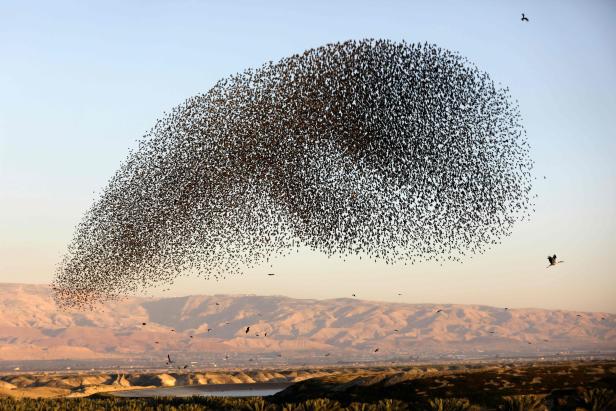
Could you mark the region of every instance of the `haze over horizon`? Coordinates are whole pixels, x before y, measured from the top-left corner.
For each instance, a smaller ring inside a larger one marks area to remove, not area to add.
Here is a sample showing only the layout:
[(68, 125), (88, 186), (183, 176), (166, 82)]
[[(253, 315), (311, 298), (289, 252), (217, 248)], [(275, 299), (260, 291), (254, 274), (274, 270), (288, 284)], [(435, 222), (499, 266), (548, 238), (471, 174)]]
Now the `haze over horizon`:
[[(594, 2), (592, 7), (571, 1), (496, 5), (486, 1), (463, 5), (454, 2), (426, 3), (389, 2), (385, 4), (362, 2), (329, 4), (320, 2), (292, 6), (274, 2), (266, 6), (245, 3), (239, 8), (190, 2), (174, 6), (160, 2), (143, 7), (113, 1), (92, 7), (68, 1), (54, 4), (6, 2), (0, 5), (0, 51), (5, 58), (0, 68), (0, 223), (0, 282), (49, 283), (74, 229), (88, 207), (139, 139), (163, 114), (190, 96), (207, 91), (219, 78), (327, 43), (349, 39), (376, 38), (433, 43), (460, 53), (505, 86), (518, 101), (535, 163), (536, 211), (529, 222), (519, 224), (503, 243), (462, 263), (388, 266), (351, 257), (347, 262), (305, 250), (221, 281), (206, 281), (193, 276), (182, 278), (167, 292), (152, 290), (157, 295), (216, 294), (280, 295), (320, 299), (356, 296), (368, 300), (414, 303), (450, 303), (616, 312), (616, 277), (611, 255), (616, 246), (616, 141), (611, 118), (616, 109), (616, 54), (614, 50), (616, 6), (608, 1)], [(546, 255), (555, 253), (566, 263), (547, 269)], [(521, 11), (531, 18), (528, 24), (519, 21)]]

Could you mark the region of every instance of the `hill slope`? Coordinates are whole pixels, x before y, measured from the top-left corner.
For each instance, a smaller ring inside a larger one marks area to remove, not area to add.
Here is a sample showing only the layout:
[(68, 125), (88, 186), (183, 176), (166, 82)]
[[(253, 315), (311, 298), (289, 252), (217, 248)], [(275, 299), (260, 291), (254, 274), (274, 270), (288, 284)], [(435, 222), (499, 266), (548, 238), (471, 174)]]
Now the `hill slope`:
[(486, 306), (383, 303), (354, 299), (304, 300), (275, 296), (220, 295), (146, 299), (133, 297), (104, 307), (94, 312), (62, 312), (55, 307), (48, 287), (44, 285), (0, 284), (0, 360), (32, 360), (70, 358), (138, 358), (158, 352), (252, 353), (266, 355), (309, 353), (317, 357), (332, 352), (332, 358), (378, 359), (399, 356), (433, 356), (447, 354), (506, 353), (532, 354), (566, 351), (616, 350), (616, 315), (539, 309), (508, 309)]

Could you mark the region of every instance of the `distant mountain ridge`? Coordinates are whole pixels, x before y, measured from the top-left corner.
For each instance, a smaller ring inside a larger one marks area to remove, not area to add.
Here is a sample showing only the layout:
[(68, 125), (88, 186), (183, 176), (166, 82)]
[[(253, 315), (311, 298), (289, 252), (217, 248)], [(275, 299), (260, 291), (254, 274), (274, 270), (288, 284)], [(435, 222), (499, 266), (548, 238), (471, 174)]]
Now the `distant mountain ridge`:
[(482, 353), (509, 353), (532, 354), (563, 351), (616, 351), (616, 314), (537, 309), (509, 309), (479, 305), (386, 303), (347, 298), (323, 300), (299, 299), (277, 296), (226, 295), (159, 298), (130, 297), (92, 312), (65, 312), (57, 310), (47, 285), (13, 284), (0, 284), (0, 360), (15, 360), (123, 358), (138, 358), (158, 351), (290, 355), (309, 353), (320, 356), (328, 354), (368, 359), (398, 356), (429, 356)]

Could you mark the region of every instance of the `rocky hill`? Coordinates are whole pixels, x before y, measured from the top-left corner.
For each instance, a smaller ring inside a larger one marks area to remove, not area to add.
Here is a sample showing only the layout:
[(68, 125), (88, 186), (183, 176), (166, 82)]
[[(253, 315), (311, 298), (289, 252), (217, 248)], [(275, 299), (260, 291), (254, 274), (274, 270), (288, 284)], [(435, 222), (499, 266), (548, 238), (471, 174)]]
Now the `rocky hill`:
[(302, 353), (309, 356), (365, 360), (376, 360), (417, 356), (557, 353), (561, 351), (616, 351), (616, 314), (536, 309), (513, 309), (475, 305), (450, 305), (387, 303), (354, 299), (306, 300), (275, 296), (233, 295), (200, 295), (170, 298), (128, 298), (91, 312), (58, 311), (52, 299), (47, 285), (0, 284), (0, 360), (30, 360), (124, 358), (138, 358), (159, 353), (176, 352), (207, 353), (220, 356), (241, 354), (277, 357)]

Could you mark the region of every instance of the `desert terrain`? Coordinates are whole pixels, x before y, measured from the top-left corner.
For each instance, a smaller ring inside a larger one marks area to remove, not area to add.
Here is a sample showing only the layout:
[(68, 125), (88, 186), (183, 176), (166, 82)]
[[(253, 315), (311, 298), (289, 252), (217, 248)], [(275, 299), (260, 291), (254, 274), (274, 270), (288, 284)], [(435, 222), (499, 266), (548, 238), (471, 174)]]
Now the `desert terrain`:
[(192, 367), (271, 366), (365, 362), (484, 358), (511, 356), (539, 357), (549, 355), (616, 353), (616, 315), (605, 313), (446, 304), (419, 304), (366, 301), (359, 298), (345, 298), (325, 300), (299, 299), (277, 296), (231, 295), (202, 295), (162, 298), (145, 298), (131, 297), (107, 305), (93, 311), (58, 311), (46, 285), (0, 284), (0, 371), (66, 368), (78, 369), (123, 368), (164, 368), (169, 353), (178, 366), (188, 365)]
[[(293, 369), (171, 373), (158, 374), (146, 373), (119, 374), (81, 373), (65, 374), (49, 373), (5, 375), (0, 378), (0, 409), (27, 409), (32, 406), (41, 409), (101, 409), (178, 409), (229, 410), (252, 409), (285, 410), (405, 410), (412, 409), (443, 410), (485, 410), (506, 409), (535, 410), (613, 410), (616, 405), (613, 389), (616, 384), (616, 360), (547, 362), (549, 361), (481, 363), (437, 364), (429, 366), (316, 367), (297, 370)], [(293, 383), (273, 396), (238, 399), (219, 397), (157, 398), (116, 398), (111, 395), (119, 391), (138, 388), (145, 389), (164, 386), (221, 384), (228, 383), (283, 382)], [(501, 408), (505, 406), (514, 406), (519, 408)]]

